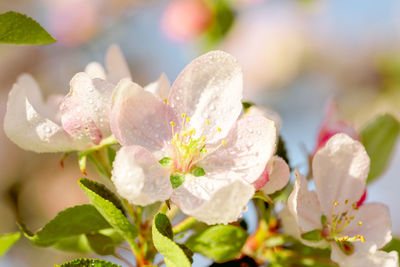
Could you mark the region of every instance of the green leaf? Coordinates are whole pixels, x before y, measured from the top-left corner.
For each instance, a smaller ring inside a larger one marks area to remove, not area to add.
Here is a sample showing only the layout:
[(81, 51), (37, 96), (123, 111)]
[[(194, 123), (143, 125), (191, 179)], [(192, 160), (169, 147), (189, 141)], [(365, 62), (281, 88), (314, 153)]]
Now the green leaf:
[(115, 252), (115, 246), (118, 245), (114, 243), (113, 239), (105, 235), (98, 233), (94, 234), (86, 234), (86, 236), (90, 246), (94, 252), (100, 255), (113, 255)]
[(31, 18), (23, 14), (12, 11), (0, 14), (0, 43), (18, 44), (41, 45), (49, 44), (55, 42), (55, 39), (35, 21)]
[(301, 237), (302, 238), (309, 241), (317, 242), (322, 240), (323, 239), (322, 235), (322, 231), (320, 229), (316, 229), (302, 234)]
[[(387, 252), (393, 251), (397, 251), (400, 255), (400, 239), (398, 238), (392, 238), (392, 240), (382, 249)], [(400, 262), (400, 257), (399, 259), (399, 264)]]
[(0, 258), (19, 240), (21, 236), (21, 233), (19, 232), (16, 232), (12, 233), (0, 235)]
[(87, 253), (92, 251), (92, 250), (85, 235), (81, 234), (82, 235), (78, 235), (65, 238), (61, 239), (53, 245), (52, 246), (52, 247), (62, 251), (72, 252), (83, 253)]
[(242, 229), (231, 225), (216, 225), (205, 229), (204, 231), (197, 233), (193, 235), (187, 240), (186, 245), (194, 252), (202, 254), (218, 263), (228, 261), (234, 259), (240, 252), (248, 237), (248, 233)]
[(24, 225), (20, 224), (21, 227), (28, 239), (30, 239), (36, 246), (49, 246), (54, 244), (64, 238), (82, 234), (90, 233), (98, 231), (102, 229), (110, 228), (110, 224), (104, 219), (94, 206), (87, 204), (76, 206), (67, 209), (59, 213), (40, 230), (35, 234), (33, 234), (26, 229)]
[(203, 168), (199, 167), (194, 167), (192, 171), (190, 172), (196, 177), (200, 177), (205, 175), (205, 172)]
[(177, 172), (175, 173), (170, 175), (170, 180), (171, 184), (174, 189), (177, 188), (184, 183), (185, 179), (185, 175), (181, 173)]
[(173, 234), (172, 227), (171, 223), (166, 215), (158, 213), (154, 218), (152, 229), (152, 234), (154, 245), (159, 252), (163, 255), (167, 267), (180, 267), (191, 266), (193, 253), (192, 251), (182, 244), (179, 244), (173, 241)]
[(106, 261), (97, 259), (85, 258), (80, 258), (65, 263), (60, 265), (55, 264), (56, 267), (120, 267), (122, 266)]
[(88, 197), (91, 202), (96, 208), (103, 216), (113, 228), (119, 232), (130, 244), (136, 246), (135, 239), (138, 235), (138, 231), (136, 227), (126, 218), (120, 207), (117, 207), (115, 203), (115, 199), (111, 198), (108, 190), (104, 190), (105, 188), (104, 186), (98, 183), (82, 178), (84, 179), (80, 179), (79, 183), (81, 187)]
[(162, 158), (160, 161), (159, 159), (159, 163), (163, 166), (170, 166), (173, 162), (173, 160), (172, 159), (168, 157), (166, 157)]
[(400, 125), (398, 121), (392, 116), (388, 114), (383, 114), (385, 115), (380, 116), (368, 124), (361, 132), (361, 136), (362, 142), (365, 147), (368, 154), (371, 160), (369, 176), (368, 175), (367, 183), (371, 182), (377, 178), (383, 173), (387, 166), (400, 131)]

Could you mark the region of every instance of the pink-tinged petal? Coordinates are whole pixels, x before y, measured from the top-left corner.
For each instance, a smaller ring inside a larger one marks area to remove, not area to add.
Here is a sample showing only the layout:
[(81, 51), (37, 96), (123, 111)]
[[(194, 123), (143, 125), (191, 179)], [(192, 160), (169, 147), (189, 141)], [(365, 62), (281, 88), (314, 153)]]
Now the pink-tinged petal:
[(261, 189), (266, 195), (271, 194), (281, 189), (288, 183), (290, 176), (290, 170), (288, 165), (285, 160), (278, 156), (274, 156), (267, 165), (268, 169), (269, 176), (269, 180)]
[[(178, 115), (184, 113), (191, 118), (189, 126), (195, 128), (196, 132), (199, 136), (204, 135), (207, 139), (209, 143), (218, 140), (226, 135), (234, 124), (238, 117), (242, 109), (241, 98), (242, 100), (242, 73), (237, 60), (227, 53), (220, 51), (212, 51), (192, 61), (180, 74), (172, 86), (168, 100), (169, 105), (175, 109)], [(220, 132), (216, 131), (218, 127), (222, 128)], [(205, 122), (209, 119), (209, 125)]]
[(266, 107), (262, 106), (252, 106), (246, 110), (245, 115), (248, 116), (263, 116), (275, 122), (275, 126), (277, 131), (277, 137), (279, 134), (281, 129), (282, 123), (282, 119), (279, 114), (275, 111)]
[[(172, 139), (170, 121), (178, 122), (171, 108), (151, 93), (144, 90), (138, 85), (124, 78), (117, 86), (113, 98), (113, 102), (111, 116), (111, 128), (114, 135), (121, 145), (139, 145), (144, 147), (152, 152), (161, 150), (165, 145), (168, 142)], [(177, 122), (176, 128), (180, 127)]]
[[(364, 191), (366, 179), (369, 171), (370, 160), (362, 144), (345, 134), (336, 134), (327, 142), (325, 146), (316, 153), (312, 162), (314, 180), (320, 202), (322, 209), (327, 216), (331, 213), (340, 214), (348, 209), (353, 203), (357, 203)], [(333, 211), (335, 200), (339, 205)]]
[(61, 105), (61, 119), (64, 130), (68, 132), (73, 138), (81, 141), (95, 144), (99, 144), (102, 139), (111, 135), (109, 124), (109, 116), (111, 104), (111, 94), (115, 86), (105, 81), (98, 79), (91, 79), (89, 75), (85, 73), (77, 73), (72, 79), (70, 85), (70, 92), (64, 99)]
[(351, 123), (340, 118), (336, 102), (332, 101), (328, 104), (322, 124), (319, 131), (318, 136), (317, 144), (314, 150), (313, 155), (321, 148), (323, 147), (330, 138), (336, 134), (340, 133), (344, 133), (356, 140), (360, 140), (360, 137), (355, 127), (350, 124)]
[(336, 244), (332, 244), (331, 259), (339, 264), (340, 267), (399, 267), (398, 258), (398, 253), (395, 251), (387, 252), (374, 250), (369, 252), (365, 251), (360, 253), (356, 253), (349, 255), (344, 254)]
[[(357, 250), (367, 250), (371, 247), (381, 248), (385, 245), (392, 239), (391, 230), (391, 222), (389, 210), (387, 206), (379, 203), (368, 203), (363, 205), (353, 212), (348, 214), (348, 216), (354, 216), (354, 218), (350, 224), (343, 230), (343, 234), (350, 236), (362, 235), (366, 242), (358, 242), (354, 244)], [(360, 221), (361, 225), (358, 225)]]
[(131, 79), (131, 76), (128, 65), (118, 45), (111, 45), (107, 52), (106, 59), (107, 77), (107, 81), (111, 83), (116, 84), (121, 81), (121, 80), (126, 78)]
[(308, 183), (306, 179), (296, 170), (296, 179), (295, 184), (293, 190), (288, 199), (288, 208), (296, 220), (298, 225), (301, 232), (302, 233), (308, 232), (317, 229), (322, 229), (321, 220), (322, 213), (318, 199), (317, 194), (313, 191), (308, 191)]
[(154, 95), (164, 101), (167, 100), (170, 88), (170, 83), (167, 77), (164, 73), (162, 73), (157, 81), (151, 83), (144, 87), (144, 91), (145, 90), (152, 93)]
[(85, 69), (85, 73), (87, 73), (88, 74), (90, 78), (94, 79), (96, 78), (106, 80), (106, 74), (104, 68), (97, 62), (92, 62), (88, 64)]
[(263, 172), (265, 167), (275, 151), (276, 139), (276, 132), (274, 122), (260, 116), (247, 116), (237, 121), (237, 122), (231, 130), (225, 140), (226, 145), (221, 147), (213, 153), (209, 155), (202, 161), (198, 164), (209, 174), (215, 177), (224, 177), (235, 176), (251, 184), (257, 180)]
[(255, 190), (258, 190), (262, 188), (269, 180), (269, 164), (267, 164), (264, 170), (260, 176), (257, 180), (253, 182), (253, 187), (254, 185)]
[(38, 86), (30, 75), (22, 75), (14, 85), (9, 94), (6, 114), (4, 120), (4, 130), (9, 139), (23, 149), (38, 152), (57, 152), (74, 150), (78, 150), (85, 147), (73, 142), (69, 135), (57, 124), (46, 116), (48, 112), (49, 108), (43, 104)]
[(138, 146), (127, 146), (121, 148), (117, 153), (115, 160), (113, 164), (112, 180), (116, 187), (119, 194), (133, 204), (145, 206), (158, 201), (163, 201), (169, 199), (172, 193), (172, 187), (170, 182), (168, 169), (161, 166), (156, 158), (149, 151), (142, 147)]
[(214, 224), (221, 223), (226, 224), (237, 220), (241, 215), (246, 206), (247, 202), (251, 199), (254, 193), (254, 189), (253, 186), (240, 180), (234, 180), (234, 181), (215, 179), (211, 176), (195, 177), (187, 173), (185, 182), (175, 190), (171, 199), (186, 214), (192, 216), (198, 220), (210, 224)]

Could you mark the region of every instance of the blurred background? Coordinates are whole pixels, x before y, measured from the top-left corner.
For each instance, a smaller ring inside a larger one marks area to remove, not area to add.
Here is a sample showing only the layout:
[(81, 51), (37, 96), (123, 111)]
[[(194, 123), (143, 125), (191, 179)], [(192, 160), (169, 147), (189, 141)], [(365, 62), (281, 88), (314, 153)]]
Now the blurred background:
[[(318, 132), (327, 105), (331, 99), (337, 100), (340, 116), (359, 129), (378, 114), (388, 112), (400, 119), (400, 2), (396, 0), (291, 0), (96, 0), (1, 0), (0, 13), (12, 10), (26, 14), (35, 19), (58, 40), (55, 44), (39, 47), (0, 45), (0, 122), (4, 117), (8, 93), (20, 73), (30, 73), (36, 78), (45, 97), (55, 93), (67, 94), (69, 87), (69, 81), (76, 72), (83, 71), (86, 64), (95, 60), (103, 63), (107, 48), (114, 43), (120, 46), (127, 59), (134, 81), (144, 86), (157, 79), (163, 71), (172, 83), (184, 66), (197, 56), (212, 49), (223, 49), (237, 57), (243, 67), (244, 77), (245, 99), (278, 111), (283, 121), (281, 133), (287, 145), (291, 165), (306, 173), (308, 167), (307, 153), (311, 153), (316, 145)], [(75, 156), (66, 158), (64, 170), (59, 165), (62, 154), (37, 154), (21, 150), (7, 139), (1, 126), (0, 135), (0, 233), (16, 231), (15, 203), (18, 203), (19, 213), (30, 229), (37, 230), (62, 210), (70, 206), (88, 202), (76, 182), (81, 177)], [(390, 205), (394, 236), (400, 236), (400, 211), (398, 207), (400, 183), (400, 141), (398, 141), (389, 167), (383, 176), (369, 186), (367, 201), (379, 201)], [(45, 248), (35, 248), (23, 239), (0, 262), (0, 266), (51, 266), (79, 256)], [(194, 266), (208, 266), (208, 261), (196, 256)], [(89, 171), (89, 177), (94, 178), (97, 173)]]

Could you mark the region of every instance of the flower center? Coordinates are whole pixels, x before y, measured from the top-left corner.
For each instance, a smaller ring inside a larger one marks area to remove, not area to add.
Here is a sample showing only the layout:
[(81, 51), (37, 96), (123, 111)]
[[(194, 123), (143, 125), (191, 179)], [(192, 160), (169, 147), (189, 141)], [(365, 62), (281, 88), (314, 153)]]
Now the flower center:
[[(212, 151), (208, 151), (207, 146), (207, 141), (206, 137), (202, 134), (200, 135), (196, 135), (196, 129), (188, 126), (190, 119), (185, 113), (181, 113), (182, 123), (182, 127), (180, 132), (175, 133), (174, 129), (176, 125), (174, 121), (170, 122), (171, 126), (172, 136), (171, 144), (173, 151), (173, 161), (174, 167), (176, 172), (186, 173), (190, 172), (195, 168), (197, 163), (201, 160), (208, 154), (213, 152), (218, 149), (222, 145), (226, 145), (226, 141), (222, 140), (220, 145), (215, 148), (214, 147)], [(210, 123), (209, 119), (204, 122), (208, 126)], [(217, 133), (222, 130), (217, 126)]]
[[(330, 233), (329, 233), (328, 237), (338, 242), (354, 242), (358, 241), (365, 242), (364, 236), (360, 235), (349, 236), (342, 233), (347, 227), (355, 218), (353, 215), (353, 212), (358, 209), (357, 203), (350, 204), (348, 199), (341, 205), (345, 205), (344, 211), (339, 214), (336, 214), (336, 209), (340, 204), (337, 200), (333, 202), (333, 206), (332, 221), (330, 225), (323, 226), (328, 228)], [(357, 224), (359, 226), (363, 225), (360, 220)]]

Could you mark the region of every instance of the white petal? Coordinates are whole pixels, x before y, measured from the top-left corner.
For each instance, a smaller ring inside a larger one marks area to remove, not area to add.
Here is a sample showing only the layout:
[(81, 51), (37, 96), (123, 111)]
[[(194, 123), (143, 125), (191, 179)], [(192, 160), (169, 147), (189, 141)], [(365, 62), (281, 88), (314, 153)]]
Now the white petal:
[(169, 199), (172, 193), (172, 187), (169, 178), (169, 171), (160, 165), (155, 157), (148, 151), (145, 148), (137, 146), (127, 146), (120, 149), (117, 154), (113, 165), (112, 180), (116, 187), (119, 194), (133, 204), (145, 206), (158, 201), (163, 201)]
[(282, 119), (279, 114), (275, 111), (266, 107), (262, 106), (252, 106), (246, 110), (245, 115), (248, 116), (254, 116), (258, 115), (259, 116), (263, 116), (275, 122), (275, 124), (277, 132), (277, 136), (279, 135), (282, 125)]
[(61, 105), (61, 119), (63, 127), (68, 133), (76, 139), (97, 144), (104, 138), (110, 136), (111, 132), (109, 124), (109, 120), (111, 105), (111, 97), (114, 85), (100, 79), (91, 79), (88, 74), (82, 72), (75, 75), (70, 82), (70, 92), (64, 99)]
[(281, 189), (288, 183), (290, 176), (290, 170), (288, 165), (285, 160), (278, 156), (275, 156), (269, 161), (268, 166), (268, 173), (269, 181), (259, 190), (262, 190), (266, 195), (271, 194)]
[(152, 152), (158, 151), (162, 149), (166, 143), (172, 139), (170, 121), (177, 121), (171, 108), (159, 99), (136, 84), (124, 78), (118, 85), (113, 96), (113, 102), (111, 116), (111, 127), (114, 135), (121, 145), (139, 145), (144, 147)]
[[(172, 86), (168, 100), (169, 105), (175, 109), (178, 114), (185, 113), (191, 118), (189, 126), (195, 128), (198, 135), (205, 135), (211, 143), (225, 136), (234, 124), (242, 109), (241, 98), (242, 100), (242, 73), (238, 62), (230, 55), (221, 51), (212, 51), (192, 61), (181, 73)], [(222, 131), (218, 133), (216, 127), (220, 127)], [(208, 126), (206, 123), (207, 119), (211, 122)]]
[(93, 79), (97, 78), (101, 79), (106, 80), (106, 74), (104, 68), (97, 62), (91, 62), (86, 66), (85, 71), (89, 76), (89, 77)]
[(209, 174), (215, 177), (227, 177), (232, 176), (237, 177), (251, 184), (257, 180), (263, 172), (267, 163), (270, 159), (275, 151), (276, 137), (276, 130), (273, 122), (261, 116), (247, 116), (238, 120), (236, 124), (229, 133), (225, 140), (227, 146), (222, 146), (215, 152), (207, 156), (199, 165)]
[[(370, 160), (362, 144), (352, 139), (347, 134), (336, 134), (327, 142), (325, 146), (316, 153), (312, 162), (314, 180), (322, 209), (327, 216), (333, 213), (334, 201), (336, 201), (340, 204), (335, 209), (335, 213), (339, 214), (347, 210), (351, 205), (359, 200), (363, 193), (365, 188), (365, 182), (368, 175)], [(344, 205), (347, 199), (348, 205)]]
[(170, 83), (167, 77), (164, 73), (162, 73), (157, 81), (153, 82), (144, 87), (144, 91), (145, 90), (152, 93), (154, 95), (164, 101), (165, 100), (167, 100), (170, 88)]
[(239, 180), (234, 181), (213, 179), (213, 177), (201, 176), (203, 177), (195, 177), (191, 175), (186, 175), (186, 180), (181, 186), (174, 190), (172, 201), (186, 214), (192, 216), (198, 220), (210, 224), (214, 224), (221, 223), (226, 224), (235, 221), (240, 217), (248, 202), (254, 194), (254, 190), (253, 186)]
[[(350, 236), (361, 235), (365, 238), (365, 243), (359, 242), (355, 243), (356, 249), (367, 249), (374, 246), (374, 247), (381, 248), (385, 245), (392, 239), (391, 232), (391, 222), (389, 210), (387, 206), (379, 203), (369, 203), (362, 205), (359, 209), (354, 211), (354, 213), (349, 213), (348, 216), (354, 216), (354, 218), (350, 224), (344, 229), (343, 233)], [(360, 221), (363, 225), (357, 225)]]
[(116, 84), (121, 80), (125, 78), (131, 79), (131, 77), (128, 65), (118, 45), (111, 45), (107, 52), (106, 59), (107, 77), (107, 81), (112, 82), (110, 83)]
[(287, 206), (286, 206), (279, 212), (279, 216), (281, 219), (282, 225), (286, 234), (290, 235), (296, 238), (300, 239), (301, 234), (299, 229), (298, 224), (295, 218), (289, 210)]
[(349, 255), (344, 254), (336, 244), (333, 244), (332, 247), (331, 259), (339, 264), (340, 267), (399, 267), (398, 258), (398, 254), (395, 250), (389, 253), (382, 251), (374, 251), (370, 252), (356, 253)]
[(41, 94), (38, 87), (32, 77), (28, 75), (22, 75), (14, 85), (9, 94), (6, 114), (4, 120), (4, 130), (8, 138), (23, 149), (39, 152), (57, 152), (74, 150), (81, 148), (73, 143), (71, 137), (57, 124), (45, 116), (49, 109), (42, 103)]
[(296, 170), (296, 179), (295, 184), (293, 190), (288, 199), (288, 208), (294, 217), (298, 224), (301, 232), (302, 233), (308, 232), (317, 229), (322, 229), (321, 220), (322, 213), (321, 210), (317, 195), (314, 191), (308, 191), (308, 183), (304, 177)]

